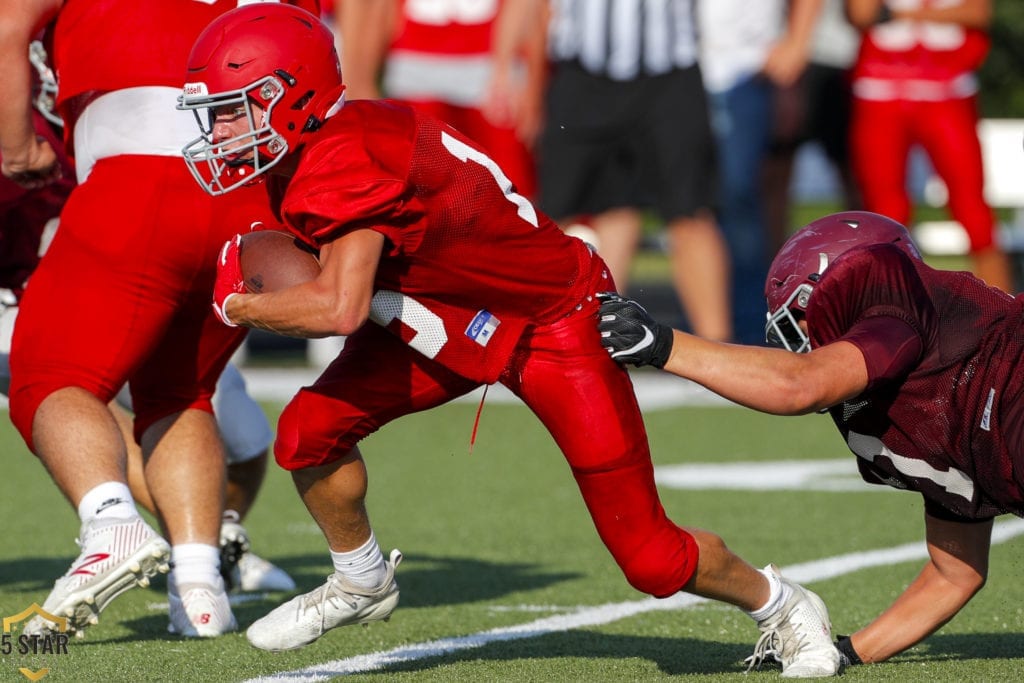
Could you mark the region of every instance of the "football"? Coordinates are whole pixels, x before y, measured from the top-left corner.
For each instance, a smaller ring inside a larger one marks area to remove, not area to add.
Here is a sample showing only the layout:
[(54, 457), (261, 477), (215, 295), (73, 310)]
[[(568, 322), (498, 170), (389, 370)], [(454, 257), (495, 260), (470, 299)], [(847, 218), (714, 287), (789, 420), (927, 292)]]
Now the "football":
[(240, 250), (240, 264), (245, 285), (249, 293), (268, 293), (288, 288), (316, 278), (320, 272), (320, 264), (315, 254), (288, 232), (271, 230), (260, 230), (244, 234), (241, 239)]

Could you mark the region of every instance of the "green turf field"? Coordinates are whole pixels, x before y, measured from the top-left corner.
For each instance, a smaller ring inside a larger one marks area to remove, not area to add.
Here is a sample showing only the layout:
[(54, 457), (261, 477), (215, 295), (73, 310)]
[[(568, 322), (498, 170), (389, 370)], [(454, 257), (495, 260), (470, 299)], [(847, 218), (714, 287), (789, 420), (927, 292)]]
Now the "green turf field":
[[(565, 464), (549, 436), (522, 405), (486, 404), (474, 452), (467, 451), (476, 405), (459, 403), (398, 421), (364, 443), (371, 483), (369, 510), (383, 548), (400, 547), (406, 557), (398, 571), (402, 601), (391, 622), (333, 630), (313, 645), (292, 653), (272, 654), (251, 649), (241, 633), (203, 642), (168, 636), (164, 580), (116, 599), (84, 639), (71, 641), (66, 655), (0, 656), (0, 680), (27, 680), (18, 669), (50, 667), (46, 681), (156, 681), (329, 680), (519, 681), (778, 680), (778, 670), (742, 674), (758, 633), (751, 619), (721, 604), (652, 601), (629, 587), (595, 535)], [(915, 574), (923, 560), (906, 558), (923, 549), (920, 499), (915, 494), (869, 489), (844, 470), (799, 482), (795, 475), (778, 490), (735, 490), (713, 481), (688, 490), (661, 482), (663, 502), (674, 521), (718, 531), (738, 553), (758, 565), (774, 562), (795, 573), (829, 603), (836, 633), (850, 633), (884, 608)], [(891, 663), (848, 670), (846, 681), (1020, 681), (1024, 665), (1024, 538), (1018, 537), (993, 547), (989, 585), (962, 613), (935, 636)], [(776, 418), (729, 407), (690, 407), (648, 411), (648, 423), (656, 464), (666, 472), (674, 465), (750, 463), (725, 480), (766, 482), (783, 464), (755, 470), (775, 461), (820, 460), (853, 464), (827, 417)], [(45, 597), (54, 578), (65, 571), (76, 553), (77, 518), (4, 418), (0, 422), (3, 469), (0, 485), (4, 525), (0, 543), (0, 615), (11, 616)], [(318, 585), (330, 569), (325, 544), (282, 471), (273, 470), (247, 524), (257, 552), (290, 571), (304, 592)], [(235, 612), (243, 628), (287, 596), (266, 595), (235, 601)], [(907, 554), (860, 555), (864, 551), (900, 548)]]

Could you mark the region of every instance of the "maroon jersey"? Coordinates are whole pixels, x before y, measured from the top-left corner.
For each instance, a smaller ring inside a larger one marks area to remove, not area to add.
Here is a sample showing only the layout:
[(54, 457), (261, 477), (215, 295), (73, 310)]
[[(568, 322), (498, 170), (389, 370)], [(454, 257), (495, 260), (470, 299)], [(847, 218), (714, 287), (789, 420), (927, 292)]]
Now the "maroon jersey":
[(63, 150), (63, 145), (53, 129), (43, 116), (37, 112), (33, 112), (33, 122), (37, 134), (46, 138), (59, 157), (63, 178), (42, 188), (34, 190), (26, 190), (7, 178), (0, 176), (0, 287), (11, 289), (15, 296), (20, 297), (27, 280), (38, 264), (41, 239), (47, 223), (58, 217), (67, 198), (74, 186), (74, 172)]
[(582, 241), (567, 236), (515, 191), (504, 174), (490, 158), (452, 128), (407, 107), (384, 101), (351, 101), (327, 122), (303, 155), (298, 169), (286, 189), (270, 182), (276, 206), (289, 227), (315, 247), (355, 229), (371, 228), (388, 238), (377, 272), (371, 319), (400, 336), (409, 345), (462, 376), (478, 382), (494, 383), (505, 366), (516, 342), (528, 325), (553, 323), (569, 313), (590, 294), (593, 255)]
[(839, 340), (851, 341), (864, 352), (869, 374), (869, 387), (861, 396), (829, 409), (832, 417), (857, 457), (864, 480), (922, 492), (931, 513), (959, 519), (985, 519), (1007, 512), (1024, 516), (1024, 459), (1021, 448), (1021, 390), (1024, 379), (1020, 366), (1024, 347), (1024, 303), (990, 287), (968, 273), (935, 270), (890, 245), (877, 245), (847, 251), (826, 269), (808, 304), (807, 319), (813, 348)]

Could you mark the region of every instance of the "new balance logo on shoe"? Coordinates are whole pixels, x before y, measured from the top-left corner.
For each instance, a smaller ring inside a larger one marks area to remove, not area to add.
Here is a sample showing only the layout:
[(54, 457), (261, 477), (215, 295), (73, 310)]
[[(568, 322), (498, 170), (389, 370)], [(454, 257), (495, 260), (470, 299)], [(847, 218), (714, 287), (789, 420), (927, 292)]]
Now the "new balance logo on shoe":
[(213, 584), (197, 583), (179, 585), (173, 574), (169, 581), (169, 620), (168, 631), (181, 636), (195, 638), (207, 638), (216, 637), (237, 630), (237, 622), (232, 612), (223, 583), (219, 578)]

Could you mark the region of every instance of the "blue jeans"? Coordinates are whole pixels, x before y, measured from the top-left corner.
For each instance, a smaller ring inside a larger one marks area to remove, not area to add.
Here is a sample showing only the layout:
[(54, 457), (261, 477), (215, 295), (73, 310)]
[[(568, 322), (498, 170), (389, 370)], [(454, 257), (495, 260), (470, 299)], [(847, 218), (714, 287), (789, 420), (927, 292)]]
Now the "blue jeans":
[(764, 290), (770, 258), (761, 179), (762, 167), (771, 139), (773, 123), (773, 86), (765, 78), (753, 76), (722, 92), (708, 93), (711, 123), (716, 140), (719, 174), (719, 187), (717, 219), (728, 246), (732, 262), (733, 325), (736, 342), (763, 345), (766, 308)]

